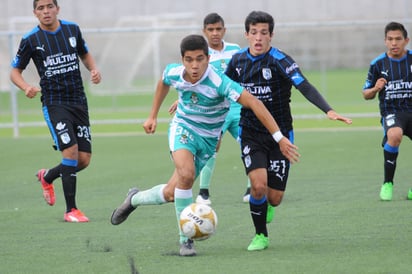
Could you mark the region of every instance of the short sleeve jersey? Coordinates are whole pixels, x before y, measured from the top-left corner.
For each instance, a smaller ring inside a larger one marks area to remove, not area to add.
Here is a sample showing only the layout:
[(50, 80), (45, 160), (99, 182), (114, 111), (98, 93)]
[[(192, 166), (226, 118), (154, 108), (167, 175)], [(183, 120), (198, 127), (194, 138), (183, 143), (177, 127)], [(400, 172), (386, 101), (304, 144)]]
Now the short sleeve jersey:
[(236, 44), (223, 41), (223, 49), (220, 51), (215, 50), (209, 47), (209, 52), (210, 58), (209, 63), (213, 65), (216, 69), (222, 72), (226, 70), (228, 64), (234, 54), (236, 53), (241, 49), (240, 46)]
[[(231, 59), (233, 55), (239, 51), (240, 50), (240, 46), (238, 44), (226, 42), (227, 41), (223, 41), (223, 49), (220, 51), (215, 50), (211, 48), (209, 48), (210, 61), (208, 62), (211, 64), (218, 70), (222, 72), (226, 70), (227, 66)], [(235, 108), (239, 111), (240, 111), (241, 105), (235, 102), (231, 101), (230, 109), (232, 110)]]
[(87, 104), (79, 66), (79, 57), (87, 53), (88, 49), (86, 44), (82, 37), (80, 29), (76, 24), (66, 21), (60, 20), (60, 27), (54, 32), (50, 32), (43, 30), (38, 26), (22, 37), (17, 54), (12, 62), (12, 67), (24, 70), (32, 58), (37, 69), (40, 79), (40, 85), (42, 92), (42, 101), (43, 105), (68, 104), (66, 105)]
[(390, 58), (386, 53), (383, 53), (376, 58), (371, 62), (366, 81), (364, 85), (363, 89), (368, 89), (374, 86), (379, 78), (385, 78), (387, 82), (384, 89), (378, 93), (380, 112), (382, 116), (386, 116), (389, 114), (394, 114), (400, 112), (405, 112), (412, 113), (412, 51), (408, 50), (406, 55), (399, 59)]
[(185, 72), (184, 66), (180, 64), (169, 64), (165, 69), (163, 73), (162, 79), (165, 84), (174, 87), (178, 93), (178, 107), (174, 119), (175, 122), (181, 123), (189, 127), (201, 136), (208, 137), (219, 137), (226, 116), (229, 109), (229, 104), (228, 100), (237, 101), (241, 93), (244, 89), (238, 84), (225, 75), (212, 68), (210, 64), (201, 79), (197, 82), (193, 84), (184, 80), (183, 76)]
[[(281, 130), (285, 133), (292, 129), (292, 117), (290, 108), (291, 92), (292, 85), (296, 87), (307, 81), (301, 72), (297, 63), (288, 55), (276, 48), (272, 47), (268, 52), (259, 56), (253, 56), (249, 53), (248, 48), (243, 49), (232, 57), (227, 69), (226, 73), (230, 78), (239, 83), (254, 96), (262, 101), (277, 122)], [(251, 110), (242, 107), (240, 123), (241, 127), (248, 127), (260, 132), (267, 132), (267, 130), (257, 118)]]

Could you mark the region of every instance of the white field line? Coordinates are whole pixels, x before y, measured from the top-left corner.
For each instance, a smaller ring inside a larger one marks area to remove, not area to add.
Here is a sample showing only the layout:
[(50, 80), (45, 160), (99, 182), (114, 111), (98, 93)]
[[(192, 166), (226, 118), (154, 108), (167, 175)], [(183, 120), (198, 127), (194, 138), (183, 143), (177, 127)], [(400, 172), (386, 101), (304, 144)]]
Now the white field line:
[[(143, 124), (146, 119), (106, 119), (104, 120), (91, 120), (91, 125), (106, 125), (127, 124)], [(379, 118), (379, 113), (349, 113), (347, 114), (342, 114), (342, 115), (353, 119), (360, 118)], [(304, 114), (302, 115), (294, 115), (293, 118), (295, 120), (320, 119), (326, 119), (325, 114)], [(33, 122), (19, 122), (18, 125), (19, 128), (30, 127), (37, 127), (46, 125), (44, 121), (37, 121)], [(15, 124), (11, 123), (0, 123), (0, 128), (13, 128)], [(158, 121), (160, 123), (166, 123), (170, 122), (171, 118), (159, 118)]]

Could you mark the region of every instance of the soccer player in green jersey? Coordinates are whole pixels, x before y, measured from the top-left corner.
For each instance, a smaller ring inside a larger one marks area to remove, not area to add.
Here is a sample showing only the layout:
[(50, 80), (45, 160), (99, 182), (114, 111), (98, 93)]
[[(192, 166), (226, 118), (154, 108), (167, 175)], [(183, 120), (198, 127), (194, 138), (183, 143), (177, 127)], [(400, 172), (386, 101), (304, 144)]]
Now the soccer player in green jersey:
[[(210, 59), (209, 62), (217, 69), (224, 72), (233, 54), (240, 50), (240, 46), (237, 44), (228, 42), (223, 39), (225, 34), (226, 30), (223, 18), (218, 13), (210, 13), (204, 18), (203, 27), (203, 33), (208, 42)], [(237, 141), (238, 140), (240, 115), (241, 105), (236, 102), (230, 101), (230, 108), (225, 120), (222, 130), (222, 134), (216, 149), (214, 156), (210, 158), (201, 172), (199, 178), (200, 185), (199, 194), (196, 199), (196, 202), (210, 205), (211, 201), (209, 197), (209, 187), (211, 182), (211, 178), (216, 164), (216, 157), (220, 147), (221, 139), (226, 132), (229, 132), (232, 137)], [(248, 202), (250, 190), (250, 183), (247, 179), (247, 187), (243, 198), (244, 202)]]
[[(172, 85), (178, 93), (178, 106), (173, 119), (170, 124), (168, 133), (169, 147), (175, 168), (167, 184), (160, 184), (141, 192), (136, 188), (130, 189), (125, 200), (113, 213), (111, 217), (111, 224), (117, 225), (125, 221), (137, 206), (148, 205), (157, 205), (169, 202), (174, 202), (178, 225), (181, 211), (193, 202), (192, 185), (206, 163), (214, 154), (229, 107), (229, 100), (237, 102), (246, 108), (251, 109), (259, 120), (273, 136), (273, 142), (277, 142), (283, 155), (292, 162), (298, 161), (300, 155), (297, 151), (297, 147), (282, 135), (276, 122), (261, 101), (258, 100), (237, 83), (233, 81), (224, 74), (212, 68), (209, 62), (209, 51), (207, 42), (202, 35), (189, 35), (182, 40), (180, 47), (182, 59), (182, 64), (170, 64), (166, 66), (162, 78), (158, 82), (150, 114), (143, 126), (146, 133), (151, 134), (155, 133), (157, 125), (157, 117), (160, 108)], [(179, 227), (180, 256), (196, 256), (193, 240), (189, 239), (181, 232)]]
[[(211, 13), (206, 15), (203, 21), (203, 33), (208, 42), (210, 59), (209, 62), (213, 67), (222, 72), (224, 72), (233, 54), (234, 54), (240, 50), (240, 46), (237, 44), (228, 42), (223, 39), (225, 35), (226, 31), (224, 20), (218, 13)], [(234, 139), (238, 141), (240, 115), (241, 105), (236, 102), (230, 101), (230, 109), (227, 115), (222, 129), (222, 133), (219, 141), (217, 145), (215, 154), (208, 161), (202, 170), (199, 176), (200, 190), (195, 202), (210, 205), (211, 201), (209, 195), (209, 189), (216, 162), (216, 157), (220, 147), (221, 140), (226, 132), (229, 132)], [(248, 180), (245, 194), (243, 196), (243, 201), (248, 203), (250, 194), (250, 181)], [(172, 115), (176, 109), (177, 105), (177, 101), (170, 107), (169, 111)]]

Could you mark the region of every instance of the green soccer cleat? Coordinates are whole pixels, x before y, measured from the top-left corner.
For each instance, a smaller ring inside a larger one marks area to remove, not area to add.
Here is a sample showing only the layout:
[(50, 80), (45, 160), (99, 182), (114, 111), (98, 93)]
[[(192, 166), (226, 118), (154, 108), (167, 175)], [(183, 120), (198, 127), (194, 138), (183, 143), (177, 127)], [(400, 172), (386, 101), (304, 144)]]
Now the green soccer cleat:
[(409, 189), (407, 197), (408, 200), (412, 200), (412, 188), (410, 189)]
[(273, 205), (268, 204), (266, 219), (266, 224), (271, 223), (274, 217), (275, 211), (275, 207), (271, 206)]
[(258, 251), (266, 249), (269, 245), (269, 241), (268, 237), (267, 237), (262, 234), (256, 234), (252, 241), (249, 245), (247, 249), (249, 251)]
[(392, 199), (393, 187), (393, 183), (391, 182), (386, 182), (381, 186), (380, 195), (380, 199), (383, 201), (391, 201)]

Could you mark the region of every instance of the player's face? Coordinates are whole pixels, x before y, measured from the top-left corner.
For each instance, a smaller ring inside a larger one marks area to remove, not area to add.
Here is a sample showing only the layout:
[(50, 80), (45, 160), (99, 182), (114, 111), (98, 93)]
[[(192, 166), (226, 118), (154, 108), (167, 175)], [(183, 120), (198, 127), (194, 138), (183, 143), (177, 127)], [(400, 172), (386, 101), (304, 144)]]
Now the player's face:
[(59, 7), (54, 4), (52, 0), (39, 0), (36, 7), (33, 12), (34, 14), (38, 19), (40, 23), (40, 27), (43, 29), (54, 31), (58, 27), (59, 23), (58, 24), (57, 16), (59, 11)]
[(221, 21), (217, 23), (211, 24), (207, 24), (206, 26), (203, 30), (203, 32), (207, 39), (209, 47), (216, 50), (221, 50), (223, 47), (222, 40), (225, 34), (225, 30), (226, 30)]
[(182, 56), (182, 61), (185, 68), (185, 70), (184, 79), (189, 82), (194, 83), (198, 82), (201, 79), (205, 72), (208, 66), (209, 62), (209, 56), (204, 54), (203, 50), (195, 50), (193, 51), (187, 51), (185, 52), (183, 58)]
[(409, 41), (409, 38), (405, 38), (400, 30), (394, 30), (392, 31), (388, 31), (385, 38), (385, 44), (388, 50), (387, 53), (389, 57), (394, 58), (401, 58), (406, 52), (406, 47)]
[(263, 54), (269, 51), (271, 44), (272, 35), (269, 31), (269, 24), (267, 23), (258, 23), (254, 25), (250, 25), (250, 27), (249, 32), (246, 32), (245, 36), (248, 41), (249, 47), (249, 51), (251, 55), (256, 56)]

